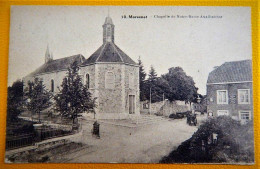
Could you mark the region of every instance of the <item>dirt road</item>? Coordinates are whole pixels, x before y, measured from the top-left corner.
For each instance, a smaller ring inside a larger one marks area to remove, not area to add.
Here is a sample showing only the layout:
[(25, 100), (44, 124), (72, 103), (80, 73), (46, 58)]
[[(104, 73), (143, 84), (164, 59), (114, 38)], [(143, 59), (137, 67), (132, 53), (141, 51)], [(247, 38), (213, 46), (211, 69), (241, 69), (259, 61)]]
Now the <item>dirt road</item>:
[(99, 139), (92, 137), (91, 133), (92, 123), (86, 122), (83, 126), (83, 131), (82, 135), (77, 137), (73, 138), (73, 141), (80, 142), (84, 143), (90, 146), (89, 148), (82, 150), (72, 154), (68, 154), (66, 157), (68, 163), (158, 163), (160, 159), (164, 156), (169, 154), (170, 152), (184, 141), (191, 137), (193, 133), (197, 130), (197, 126), (188, 126), (186, 123), (186, 119), (176, 120), (162, 121), (155, 124), (148, 125), (141, 127), (135, 128), (131, 128), (109, 125), (105, 124), (101, 124), (100, 128), (101, 132), (101, 138)]

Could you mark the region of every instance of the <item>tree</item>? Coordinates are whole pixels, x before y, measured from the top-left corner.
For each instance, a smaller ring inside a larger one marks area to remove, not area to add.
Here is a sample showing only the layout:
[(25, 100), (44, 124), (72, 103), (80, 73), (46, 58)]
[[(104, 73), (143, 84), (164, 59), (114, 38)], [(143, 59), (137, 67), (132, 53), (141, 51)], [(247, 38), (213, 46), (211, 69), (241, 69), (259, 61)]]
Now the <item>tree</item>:
[(141, 60), (140, 57), (138, 61), (139, 67), (139, 80), (140, 96), (140, 100), (142, 101), (146, 100), (145, 91), (145, 82), (146, 74)]
[(40, 123), (41, 118), (40, 117), (42, 111), (48, 108), (52, 105), (51, 98), (53, 97), (52, 93), (45, 89), (45, 86), (42, 81), (35, 77), (34, 82), (29, 82), (28, 85), (29, 86), (25, 91), (25, 96), (27, 101), (26, 105), (27, 109), (33, 113), (34, 114), (38, 114), (38, 119)]
[(178, 100), (182, 100), (191, 103), (191, 102), (195, 102), (198, 95), (197, 92), (198, 88), (195, 87), (195, 83), (192, 77), (186, 75), (186, 74), (182, 68), (180, 67), (174, 67), (170, 68), (168, 73), (164, 75), (162, 75), (162, 79), (163, 78), (168, 82), (169, 86), (169, 92), (166, 93), (166, 97), (171, 101)]
[(149, 75), (147, 76), (149, 76), (148, 81), (152, 83), (156, 83), (154, 82), (156, 81), (158, 77), (157, 78), (157, 74), (153, 66), (150, 67)]
[(152, 103), (160, 101), (162, 101), (163, 97), (164, 90), (163, 88), (167, 86), (167, 82), (162, 79), (158, 77), (157, 78), (157, 74), (153, 66), (151, 66), (148, 76), (148, 78), (145, 82), (145, 94), (146, 98), (150, 99), (151, 96), (151, 101)]
[(23, 82), (21, 80), (17, 80), (11, 85), (13, 86), (8, 87), (7, 110), (7, 120), (13, 122), (13, 121), (17, 121), (18, 117), (21, 113), (23, 109), (22, 104), (23, 106)]
[(95, 103), (95, 99), (92, 99), (91, 94), (88, 90), (88, 87), (85, 85), (83, 85), (82, 80), (78, 73), (79, 69), (77, 62), (73, 62), (67, 72), (67, 77), (64, 78), (59, 93), (54, 97), (55, 103), (55, 109), (60, 112), (62, 116), (71, 118), (73, 122), (73, 124), (75, 123), (75, 119), (81, 114), (86, 111), (94, 111)]

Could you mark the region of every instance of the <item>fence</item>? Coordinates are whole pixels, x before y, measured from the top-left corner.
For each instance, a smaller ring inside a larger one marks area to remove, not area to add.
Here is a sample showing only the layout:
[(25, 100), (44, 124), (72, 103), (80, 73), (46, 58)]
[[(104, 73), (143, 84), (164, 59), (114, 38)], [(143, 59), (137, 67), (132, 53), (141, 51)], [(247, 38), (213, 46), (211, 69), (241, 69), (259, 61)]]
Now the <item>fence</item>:
[(6, 144), (6, 150), (12, 150), (10, 149), (20, 148), (26, 146), (32, 145), (34, 142), (34, 134), (24, 134), (26, 135), (22, 135), (13, 137), (8, 137), (7, 135)]
[(61, 130), (57, 129), (45, 129), (41, 130), (38, 134), (38, 139), (40, 139), (40, 141), (52, 138), (59, 137), (72, 134), (72, 131)]
[(36, 134), (32, 133), (33, 134), (28, 134), (13, 136), (7, 136), (6, 143), (6, 150), (10, 150), (19, 148), (32, 145), (37, 142), (40, 142), (44, 140), (53, 138), (60, 137), (68, 135), (73, 134), (73, 130), (68, 131), (59, 129), (53, 129), (49, 127), (43, 127), (45, 128), (38, 129), (36, 130)]

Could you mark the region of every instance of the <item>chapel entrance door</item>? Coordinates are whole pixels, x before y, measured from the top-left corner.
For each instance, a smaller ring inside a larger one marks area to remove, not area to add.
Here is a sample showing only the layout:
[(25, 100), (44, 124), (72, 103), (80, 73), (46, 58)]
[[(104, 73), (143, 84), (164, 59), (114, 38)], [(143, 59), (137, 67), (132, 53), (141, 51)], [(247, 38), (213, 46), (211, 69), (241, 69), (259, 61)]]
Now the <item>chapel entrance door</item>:
[(129, 114), (135, 114), (135, 95), (129, 95)]

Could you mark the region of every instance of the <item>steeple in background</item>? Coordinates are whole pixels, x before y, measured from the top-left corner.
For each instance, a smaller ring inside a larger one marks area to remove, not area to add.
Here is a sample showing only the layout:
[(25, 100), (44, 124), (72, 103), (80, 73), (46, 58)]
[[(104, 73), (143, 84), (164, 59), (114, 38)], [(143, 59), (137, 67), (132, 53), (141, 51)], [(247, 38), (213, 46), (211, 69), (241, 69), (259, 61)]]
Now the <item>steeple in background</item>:
[(51, 53), (50, 54), (49, 45), (48, 43), (47, 48), (45, 54), (45, 63), (49, 62), (49, 61), (53, 60), (53, 57)]

